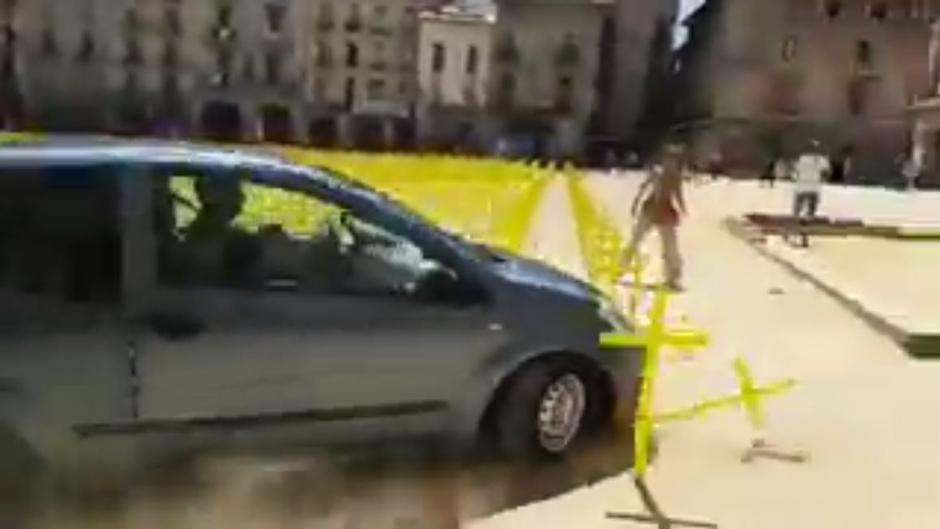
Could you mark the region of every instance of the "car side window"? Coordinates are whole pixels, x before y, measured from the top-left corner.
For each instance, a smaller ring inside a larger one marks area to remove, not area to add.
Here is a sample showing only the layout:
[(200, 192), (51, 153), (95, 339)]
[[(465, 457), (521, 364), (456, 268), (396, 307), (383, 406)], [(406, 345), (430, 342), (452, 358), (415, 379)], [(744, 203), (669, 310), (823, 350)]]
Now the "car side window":
[(105, 168), (56, 167), (28, 169), (7, 169), (0, 171), (0, 308), (0, 320), (10, 323), (10, 317), (31, 319), (36, 325), (45, 317), (51, 318), (80, 309), (102, 308), (119, 305), (121, 296), (122, 274), (122, 235), (118, 178)]
[(165, 174), (156, 176), (156, 221), (160, 278), (165, 283), (178, 286), (203, 286), (240, 289), (364, 295), (416, 296), (425, 276), (444, 267), (425, 256), (421, 249), (407, 238), (359, 218), (352, 212), (307, 193), (250, 180), (242, 174)]

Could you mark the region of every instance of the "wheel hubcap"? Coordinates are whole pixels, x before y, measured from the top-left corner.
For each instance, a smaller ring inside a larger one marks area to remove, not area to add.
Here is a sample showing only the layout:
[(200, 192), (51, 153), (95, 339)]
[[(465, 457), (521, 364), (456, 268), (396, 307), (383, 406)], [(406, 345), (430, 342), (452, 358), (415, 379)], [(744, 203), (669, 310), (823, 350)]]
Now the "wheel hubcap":
[(564, 451), (579, 431), (586, 403), (586, 390), (580, 378), (573, 374), (566, 374), (556, 380), (546, 388), (540, 403), (538, 415), (538, 433), (541, 446), (549, 452), (556, 453)]

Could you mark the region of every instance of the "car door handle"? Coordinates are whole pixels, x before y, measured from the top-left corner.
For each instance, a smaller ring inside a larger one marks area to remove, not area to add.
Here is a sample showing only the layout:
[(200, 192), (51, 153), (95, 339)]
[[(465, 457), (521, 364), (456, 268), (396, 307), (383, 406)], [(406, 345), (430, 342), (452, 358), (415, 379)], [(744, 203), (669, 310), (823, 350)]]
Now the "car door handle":
[(145, 325), (156, 334), (168, 340), (178, 341), (192, 338), (204, 332), (205, 328), (205, 323), (193, 315), (166, 313), (154, 313), (145, 317)]

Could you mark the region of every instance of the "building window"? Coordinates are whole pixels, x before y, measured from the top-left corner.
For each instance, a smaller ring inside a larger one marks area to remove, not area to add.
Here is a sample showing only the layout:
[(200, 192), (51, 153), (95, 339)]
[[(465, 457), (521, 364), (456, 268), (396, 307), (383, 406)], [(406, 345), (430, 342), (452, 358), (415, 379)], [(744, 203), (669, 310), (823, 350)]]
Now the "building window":
[(227, 27), (231, 26), (232, 18), (232, 6), (226, 3), (218, 6), (217, 11), (217, 24), (222, 27)]
[(562, 113), (567, 113), (572, 110), (573, 88), (573, 81), (571, 77), (563, 76), (558, 79), (556, 97), (556, 110)]
[(375, 41), (373, 44), (373, 58), (371, 68), (378, 71), (385, 70), (387, 66), (384, 58), (385, 52), (385, 44), (381, 41)]
[(58, 45), (52, 28), (48, 27), (43, 29), (41, 40), (41, 52), (44, 57), (49, 58), (53, 58), (57, 56), (58, 52)]
[(351, 68), (358, 67), (359, 61), (359, 51), (358, 46), (354, 43), (350, 42), (346, 44), (346, 65)]
[(124, 64), (127, 66), (136, 66), (142, 63), (143, 58), (140, 44), (136, 38), (132, 37), (127, 37), (125, 45), (125, 59)]
[(227, 44), (233, 39), (234, 33), (232, 29), (232, 6), (224, 2), (217, 7), (216, 16), (216, 23), (213, 29), (213, 34), (217, 41), (223, 44)]
[(320, 5), (317, 21), (317, 28), (323, 31), (330, 31), (334, 26), (333, 4), (327, 2)]
[(344, 108), (346, 111), (350, 111), (353, 109), (355, 102), (355, 97), (356, 85), (354, 77), (350, 77), (346, 79), (344, 90)]
[(327, 43), (323, 41), (320, 41), (316, 43), (314, 58), (315, 56), (315, 66), (322, 68), (328, 68), (332, 66), (332, 55), (329, 47)]
[(781, 52), (781, 56), (784, 62), (789, 62), (793, 60), (796, 56), (797, 50), (797, 41), (796, 37), (789, 36), (785, 39), (782, 46)]
[(513, 106), (516, 87), (516, 78), (511, 74), (505, 74), (500, 77), (498, 88), (498, 104), (504, 108), (508, 108)]
[(575, 40), (574, 35), (570, 33), (566, 35), (564, 40), (559, 47), (556, 53), (556, 61), (559, 66), (566, 67), (577, 65), (580, 60), (580, 50)]
[(326, 101), (327, 99), (326, 81), (324, 77), (320, 76), (316, 76), (312, 81), (311, 96), (316, 101)]
[(446, 52), (444, 44), (438, 42), (432, 43), (432, 61), (431, 68), (434, 73), (440, 73), (444, 70), (446, 61), (445, 56), (445, 52)]
[(0, 35), (2, 35), (2, 39), (5, 50), (10, 50), (15, 47), (17, 40), (17, 35), (15, 30), (9, 22), (8, 22), (0, 26)]
[(837, 18), (841, 15), (842, 11), (842, 2), (839, 0), (824, 0), (823, 5), (823, 13), (828, 19), (832, 20)]
[(286, 6), (279, 3), (269, 3), (265, 5), (265, 14), (268, 31), (273, 34), (278, 34), (282, 31), (286, 14)]
[(478, 48), (474, 45), (470, 45), (467, 50), (466, 67), (465, 71), (469, 75), (476, 75), (478, 68), (479, 56), (478, 52)]
[(168, 69), (173, 69), (177, 68), (179, 60), (178, 51), (174, 42), (167, 42), (164, 49), (163, 60), (163, 66)]
[(136, 10), (132, 8), (126, 10), (125, 15), (125, 24), (127, 31), (132, 32), (137, 31), (140, 27), (140, 22), (138, 14)]
[(179, 8), (175, 6), (172, 6), (167, 8), (164, 14), (164, 21), (168, 32), (174, 36), (179, 36), (182, 31), (182, 27)]
[(868, 5), (867, 11), (869, 17), (877, 21), (881, 22), (885, 21), (888, 17), (889, 13), (887, 4), (881, 0), (877, 2), (873, 2)]
[(872, 68), (874, 63), (873, 56), (873, 51), (870, 42), (866, 40), (861, 40), (856, 45), (856, 63), (859, 68), (864, 70), (868, 70)]
[(270, 85), (275, 85), (279, 82), (280, 76), (280, 59), (278, 54), (274, 52), (267, 52), (264, 57), (265, 72), (265, 82)]
[(217, 51), (216, 61), (217, 63), (217, 72), (213, 79), (213, 83), (218, 86), (227, 86), (230, 80), (231, 75), (232, 55), (230, 51), (226, 48), (222, 48)]
[(78, 61), (82, 63), (90, 62), (93, 59), (95, 51), (95, 42), (91, 32), (86, 30), (82, 37), (77, 57)]
[(362, 27), (362, 19), (360, 7), (359, 5), (354, 3), (350, 5), (350, 9), (348, 17), (345, 23), (345, 29), (350, 32), (354, 32), (359, 31)]
[(496, 59), (500, 62), (508, 64), (513, 64), (519, 61), (520, 55), (514, 39), (512, 35), (508, 34), (501, 38), (496, 48), (495, 53)]
[(367, 95), (370, 100), (380, 100), (384, 98), (385, 94), (385, 81), (381, 79), (370, 79), (367, 84)]

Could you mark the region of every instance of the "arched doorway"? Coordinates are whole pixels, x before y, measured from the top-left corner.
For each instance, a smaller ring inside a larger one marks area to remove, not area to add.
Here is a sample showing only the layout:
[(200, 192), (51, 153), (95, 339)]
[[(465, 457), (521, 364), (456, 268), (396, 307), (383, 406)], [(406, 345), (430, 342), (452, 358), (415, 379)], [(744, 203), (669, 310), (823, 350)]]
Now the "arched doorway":
[(353, 133), (355, 146), (363, 150), (372, 151), (382, 150), (386, 147), (382, 119), (377, 117), (369, 116), (360, 116), (355, 120)]
[(284, 106), (275, 104), (269, 104), (262, 107), (261, 115), (262, 127), (262, 137), (264, 141), (276, 143), (290, 143), (294, 141), (294, 133), (291, 113), (289, 109)]
[(243, 120), (239, 106), (233, 103), (220, 101), (213, 101), (206, 104), (201, 111), (200, 120), (200, 126), (203, 136), (213, 141), (238, 141), (242, 138)]
[(396, 118), (394, 122), (394, 129), (395, 147), (399, 149), (414, 149), (416, 142), (416, 128), (413, 120), (406, 118)]
[(324, 148), (334, 148), (338, 142), (338, 126), (335, 118), (329, 117), (320, 117), (312, 120), (309, 126), (309, 136), (311, 145), (315, 147)]

